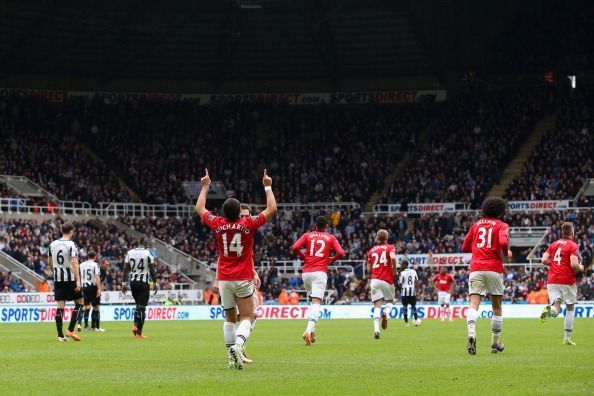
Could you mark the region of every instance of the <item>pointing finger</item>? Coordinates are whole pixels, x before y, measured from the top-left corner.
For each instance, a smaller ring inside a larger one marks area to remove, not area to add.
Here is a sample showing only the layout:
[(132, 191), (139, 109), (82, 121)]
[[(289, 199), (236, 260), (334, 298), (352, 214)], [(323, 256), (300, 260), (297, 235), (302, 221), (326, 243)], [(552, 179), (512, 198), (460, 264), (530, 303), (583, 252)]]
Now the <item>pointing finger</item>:
[(205, 168), (205, 176), (209, 176), (209, 173), (207, 168)]

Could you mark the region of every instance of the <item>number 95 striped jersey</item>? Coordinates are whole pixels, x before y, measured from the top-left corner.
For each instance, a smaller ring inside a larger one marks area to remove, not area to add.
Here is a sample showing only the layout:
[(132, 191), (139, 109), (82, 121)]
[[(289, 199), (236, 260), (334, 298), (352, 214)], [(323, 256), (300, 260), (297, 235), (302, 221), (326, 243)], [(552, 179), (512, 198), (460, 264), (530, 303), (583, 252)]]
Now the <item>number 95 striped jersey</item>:
[(148, 282), (150, 273), (149, 268), (149, 264), (154, 264), (155, 260), (154, 258), (148, 249), (142, 247), (138, 247), (128, 251), (125, 258), (125, 263), (130, 266), (129, 280), (132, 282)]

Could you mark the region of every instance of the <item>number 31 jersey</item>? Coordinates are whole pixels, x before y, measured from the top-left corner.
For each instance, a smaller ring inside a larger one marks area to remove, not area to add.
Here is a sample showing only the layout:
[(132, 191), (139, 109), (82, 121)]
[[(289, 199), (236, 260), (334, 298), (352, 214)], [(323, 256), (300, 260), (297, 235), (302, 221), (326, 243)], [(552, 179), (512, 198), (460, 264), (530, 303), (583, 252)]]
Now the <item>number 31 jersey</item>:
[(154, 258), (148, 249), (144, 248), (135, 248), (127, 252), (125, 259), (125, 263), (130, 265), (130, 271), (129, 280), (132, 282), (149, 282), (149, 264), (154, 263)]
[(509, 247), (509, 226), (501, 220), (489, 218), (483, 218), (474, 223), (471, 227), (463, 242), (462, 251), (468, 253), (472, 253), (470, 272), (479, 271), (491, 271), (499, 273), (503, 273), (502, 255), (507, 256), (507, 251)]
[(240, 219), (235, 222), (228, 222), (225, 218), (214, 215), (208, 211), (203, 214), (202, 222), (214, 231), (217, 242), (219, 255), (217, 264), (218, 272), (218, 280), (229, 281), (253, 280), (253, 248), (254, 236), (256, 232), (266, 221), (266, 217), (261, 213), (257, 215), (245, 217)]

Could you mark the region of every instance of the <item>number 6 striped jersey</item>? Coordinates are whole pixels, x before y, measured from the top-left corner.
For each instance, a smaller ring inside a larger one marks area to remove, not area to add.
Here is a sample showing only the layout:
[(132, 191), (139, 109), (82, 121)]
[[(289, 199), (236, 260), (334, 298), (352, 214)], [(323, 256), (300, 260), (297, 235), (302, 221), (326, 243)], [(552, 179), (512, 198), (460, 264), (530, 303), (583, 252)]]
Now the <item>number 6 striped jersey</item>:
[(54, 272), (54, 282), (74, 282), (76, 279), (71, 267), (71, 258), (78, 258), (78, 249), (76, 245), (72, 240), (60, 239), (52, 242), (49, 248), (49, 253), (52, 259), (52, 263)]
[(509, 228), (508, 224), (498, 219), (488, 218), (483, 218), (473, 224), (465, 238), (462, 247), (462, 251), (466, 253), (472, 253), (470, 272), (479, 271), (491, 271), (499, 273), (503, 273), (502, 255), (506, 255), (509, 247), (508, 237)]
[(150, 273), (149, 269), (149, 265), (155, 262), (154, 258), (148, 249), (142, 247), (138, 247), (128, 251), (125, 258), (125, 263), (130, 265), (130, 269), (129, 280), (132, 282), (148, 282)]

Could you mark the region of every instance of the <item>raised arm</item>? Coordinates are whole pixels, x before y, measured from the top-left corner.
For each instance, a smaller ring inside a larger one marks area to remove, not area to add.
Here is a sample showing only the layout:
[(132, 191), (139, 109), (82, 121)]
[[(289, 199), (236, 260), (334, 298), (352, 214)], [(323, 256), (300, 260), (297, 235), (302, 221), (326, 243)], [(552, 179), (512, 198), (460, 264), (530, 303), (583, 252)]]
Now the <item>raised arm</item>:
[(209, 189), (210, 183), (211, 185), (211, 180), (209, 176), (208, 169), (205, 169), (205, 175), (201, 179), (201, 190), (198, 197), (195, 208), (201, 220), (206, 210), (206, 201)]
[(263, 183), (266, 195), (266, 207), (262, 213), (265, 217), (269, 221), (277, 210), (277, 206), (273, 191), (272, 190), (272, 179), (267, 175), (267, 171), (268, 170), (264, 169), (264, 173), (262, 181)]

